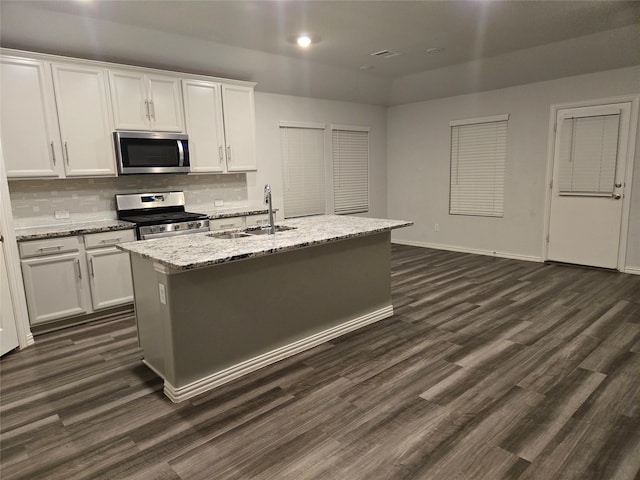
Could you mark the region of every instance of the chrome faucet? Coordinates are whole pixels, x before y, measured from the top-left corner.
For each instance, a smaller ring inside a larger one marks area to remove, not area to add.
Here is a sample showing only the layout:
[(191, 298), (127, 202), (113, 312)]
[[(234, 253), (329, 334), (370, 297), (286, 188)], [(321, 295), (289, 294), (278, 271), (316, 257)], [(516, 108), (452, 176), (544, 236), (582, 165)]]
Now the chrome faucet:
[(269, 184), (266, 184), (264, 188), (264, 200), (268, 207), (269, 221), (268, 234), (275, 234), (275, 225), (273, 213), (272, 199), (271, 188)]

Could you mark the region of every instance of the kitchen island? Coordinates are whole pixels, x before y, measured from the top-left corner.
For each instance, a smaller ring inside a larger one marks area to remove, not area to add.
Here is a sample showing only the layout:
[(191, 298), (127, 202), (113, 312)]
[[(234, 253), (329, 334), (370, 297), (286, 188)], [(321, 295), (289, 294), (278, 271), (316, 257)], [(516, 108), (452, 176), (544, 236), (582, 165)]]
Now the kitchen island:
[(285, 230), (272, 235), (244, 236), (204, 233), (120, 244), (120, 248), (131, 253), (131, 257), (138, 336), (146, 364), (164, 379), (164, 392), (173, 402), (181, 401), (343, 334), (393, 315), (390, 281), (390, 233), (392, 229), (410, 226), (412, 222), (329, 215), (286, 220), (278, 225)]

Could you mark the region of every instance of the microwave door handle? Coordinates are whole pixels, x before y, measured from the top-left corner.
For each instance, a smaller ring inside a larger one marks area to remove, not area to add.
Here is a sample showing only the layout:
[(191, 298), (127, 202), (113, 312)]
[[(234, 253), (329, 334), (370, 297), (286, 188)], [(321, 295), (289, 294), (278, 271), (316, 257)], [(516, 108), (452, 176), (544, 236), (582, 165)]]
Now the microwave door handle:
[(182, 142), (181, 140), (177, 140), (177, 145), (179, 153), (179, 165), (180, 167), (184, 166), (184, 151), (183, 147)]

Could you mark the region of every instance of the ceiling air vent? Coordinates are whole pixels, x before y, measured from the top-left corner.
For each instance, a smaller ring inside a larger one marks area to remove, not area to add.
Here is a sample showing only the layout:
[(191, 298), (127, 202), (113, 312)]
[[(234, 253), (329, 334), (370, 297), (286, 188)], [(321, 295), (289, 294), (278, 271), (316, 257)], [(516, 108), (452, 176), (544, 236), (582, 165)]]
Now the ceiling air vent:
[(376, 52), (372, 53), (371, 56), (374, 56), (386, 58), (390, 58), (401, 54), (386, 49)]

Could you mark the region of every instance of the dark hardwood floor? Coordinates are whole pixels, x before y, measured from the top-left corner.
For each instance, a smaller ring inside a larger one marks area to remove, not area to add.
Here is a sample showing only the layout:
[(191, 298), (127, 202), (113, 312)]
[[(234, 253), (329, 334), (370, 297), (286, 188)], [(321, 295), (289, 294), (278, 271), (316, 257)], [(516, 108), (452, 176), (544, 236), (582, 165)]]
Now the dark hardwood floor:
[(406, 479), (463, 480), (638, 479), (640, 467), (640, 277), (590, 269), (542, 264), (394, 245), (392, 275), (395, 315), (180, 404), (172, 404), (162, 393), (162, 382), (142, 364), (132, 317), (76, 327), (36, 337), (36, 345), (1, 359), (1, 478), (8, 479), (296, 479)]

